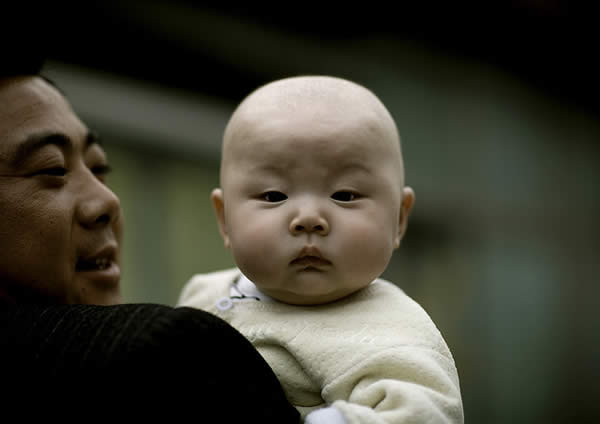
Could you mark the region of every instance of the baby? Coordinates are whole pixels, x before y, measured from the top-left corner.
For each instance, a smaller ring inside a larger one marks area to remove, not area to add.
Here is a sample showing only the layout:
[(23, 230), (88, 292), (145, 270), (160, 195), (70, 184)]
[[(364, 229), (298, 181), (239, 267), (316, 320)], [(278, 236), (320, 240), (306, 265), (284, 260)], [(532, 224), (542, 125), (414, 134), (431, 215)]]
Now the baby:
[[(260, 87), (243, 100), (233, 114), (224, 132), (219, 188), (214, 189), (211, 198), (225, 246), (230, 249), (238, 268), (194, 276), (183, 289), (178, 305), (205, 309), (228, 321), (251, 341), (277, 374), (288, 397), (307, 423), (463, 423), (463, 414), (458, 375), (453, 358), (444, 339), (426, 312), (397, 286), (380, 278), (403, 237), (414, 200), (413, 189), (404, 185), (403, 161), (397, 128), (387, 109), (370, 90), (347, 80), (325, 76), (303, 76), (279, 80)], [(231, 385), (232, 404), (235, 408), (235, 385)], [(244, 363), (233, 363), (231, 367), (243, 367)]]

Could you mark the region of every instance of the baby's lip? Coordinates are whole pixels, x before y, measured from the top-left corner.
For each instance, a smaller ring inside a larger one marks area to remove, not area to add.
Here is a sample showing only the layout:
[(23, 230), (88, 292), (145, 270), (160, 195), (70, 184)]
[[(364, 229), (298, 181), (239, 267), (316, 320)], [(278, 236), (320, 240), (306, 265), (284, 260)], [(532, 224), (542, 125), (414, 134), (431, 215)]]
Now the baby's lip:
[(322, 255), (319, 249), (315, 246), (305, 246), (299, 253), (294, 260), (291, 261), (290, 265), (297, 265), (307, 267), (320, 267), (324, 266), (331, 265), (331, 262)]
[(314, 256), (305, 256), (294, 259), (291, 263), (292, 265), (296, 265), (304, 267), (321, 267), (331, 265), (331, 262), (325, 259)]

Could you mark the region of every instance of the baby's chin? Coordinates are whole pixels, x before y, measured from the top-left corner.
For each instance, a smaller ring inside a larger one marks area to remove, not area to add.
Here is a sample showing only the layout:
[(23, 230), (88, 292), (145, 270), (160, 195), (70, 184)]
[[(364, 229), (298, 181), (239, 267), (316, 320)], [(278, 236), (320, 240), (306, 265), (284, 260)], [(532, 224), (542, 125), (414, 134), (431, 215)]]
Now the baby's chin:
[(284, 303), (297, 306), (304, 306), (321, 305), (334, 302), (342, 299), (358, 291), (359, 289), (348, 291), (340, 291), (325, 293), (314, 293), (310, 294), (304, 293), (297, 293), (286, 291), (272, 290), (261, 289), (265, 294), (278, 301)]

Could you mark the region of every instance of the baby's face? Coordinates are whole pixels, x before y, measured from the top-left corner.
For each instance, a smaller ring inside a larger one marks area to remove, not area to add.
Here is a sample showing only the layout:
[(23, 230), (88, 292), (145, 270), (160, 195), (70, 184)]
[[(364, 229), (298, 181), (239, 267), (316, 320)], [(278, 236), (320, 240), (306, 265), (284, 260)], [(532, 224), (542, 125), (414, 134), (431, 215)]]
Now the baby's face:
[(238, 266), (264, 293), (284, 302), (294, 304), (319, 304), (339, 299), (368, 285), (384, 271), (394, 250), (399, 244), (406, 218), (412, 204), (412, 191), (407, 188), (403, 207), (401, 159), (396, 135), (370, 115), (366, 116), (356, 108), (346, 109), (336, 112), (306, 108), (288, 114), (274, 110), (265, 110), (241, 123), (224, 151), (222, 189), (213, 191), (213, 199), (226, 245), (230, 248)]

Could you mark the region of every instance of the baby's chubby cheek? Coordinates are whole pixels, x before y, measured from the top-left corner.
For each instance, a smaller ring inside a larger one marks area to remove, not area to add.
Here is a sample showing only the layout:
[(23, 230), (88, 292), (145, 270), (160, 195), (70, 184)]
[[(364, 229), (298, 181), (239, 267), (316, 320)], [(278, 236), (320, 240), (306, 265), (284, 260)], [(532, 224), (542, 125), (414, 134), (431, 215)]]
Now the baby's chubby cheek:
[(347, 234), (346, 240), (338, 242), (339, 251), (343, 253), (344, 260), (348, 268), (355, 269), (355, 272), (363, 274), (372, 274), (373, 278), (380, 276), (387, 266), (394, 250), (393, 245), (393, 239), (388, 231), (377, 231), (372, 228), (367, 228), (357, 225), (351, 235)]
[(256, 277), (260, 274), (267, 273), (276, 272), (277, 268), (282, 265), (282, 262), (286, 262), (283, 252), (287, 250), (284, 246), (281, 246), (281, 237), (276, 237), (272, 234), (260, 231), (252, 231), (244, 230), (242, 234), (238, 233), (231, 240), (231, 250), (235, 261), (239, 268), (250, 278), (253, 273)]

